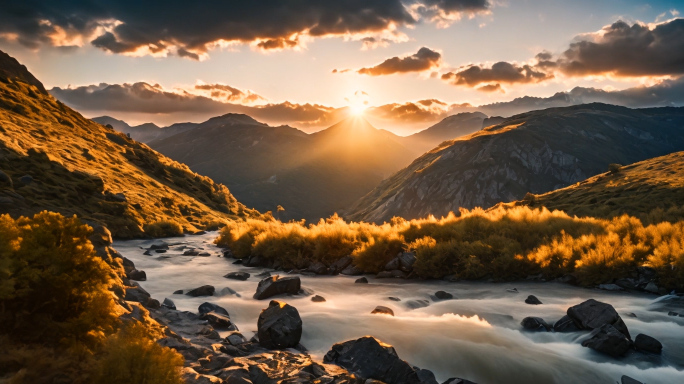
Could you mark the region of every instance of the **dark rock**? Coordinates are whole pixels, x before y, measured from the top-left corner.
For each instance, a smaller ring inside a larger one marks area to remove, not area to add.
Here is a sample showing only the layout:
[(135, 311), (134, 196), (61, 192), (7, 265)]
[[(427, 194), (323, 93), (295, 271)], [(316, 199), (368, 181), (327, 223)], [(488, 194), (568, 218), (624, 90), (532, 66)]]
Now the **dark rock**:
[(329, 273), (329, 270), (327, 266), (321, 262), (318, 261), (313, 263), (309, 266), (307, 270), (317, 275), (325, 275)]
[(393, 275), (392, 271), (381, 271), (374, 277), (379, 278), (392, 278), (393, 276)]
[(623, 356), (631, 347), (632, 343), (626, 336), (610, 324), (605, 324), (590, 334), (590, 337), (582, 342), (582, 346), (590, 348), (602, 353), (615, 357)]
[(405, 272), (409, 272), (413, 269), (413, 265), (414, 265), (416, 261), (416, 257), (414, 253), (412, 252), (403, 252), (398, 255), (398, 258), (400, 262), (400, 269)]
[(251, 267), (260, 267), (264, 266), (265, 262), (261, 257), (257, 256), (253, 256), (248, 259), (244, 260), (243, 261), (243, 265)]
[(362, 284), (366, 284), (368, 283), (368, 279), (366, 277), (362, 277), (362, 278), (357, 279), (356, 278), (355, 283)]
[(529, 295), (525, 301), (525, 303), (532, 305), (539, 305), (543, 303), (537, 298), (537, 297), (533, 295)]
[(231, 264), (237, 265), (239, 265), (243, 264), (243, 260), (241, 259), (239, 259), (235, 261)]
[(391, 277), (396, 278), (407, 278), (407, 276), (406, 272), (399, 270), (392, 270), (394, 271), (390, 271), (391, 275)]
[(207, 252), (202, 252), (198, 254), (198, 256), (203, 257), (210, 257), (211, 255), (211, 253)]
[(326, 299), (324, 297), (317, 295), (316, 295), (311, 298), (312, 303), (313, 302), (326, 302)]
[(441, 384), (477, 384), (473, 382), (465, 379), (457, 378), (449, 378), (443, 383)]
[(400, 269), (400, 261), (398, 257), (396, 257), (387, 263), (384, 268), (387, 271), (396, 270)]
[(181, 370), (181, 374), (184, 383), (189, 384), (221, 384), (222, 380), (214, 376), (211, 376), (198, 373), (197, 371), (190, 367), (185, 367)]
[(419, 379), (422, 384), (438, 384), (434, 374), (429, 370), (425, 369), (421, 369), (418, 367), (413, 366), (415, 367), (413, 367), (417, 374)]
[(27, 185), (31, 184), (34, 180), (32, 176), (27, 174), (28, 175), (21, 176), (19, 179), (19, 180), (22, 184)]
[(238, 332), (233, 332), (225, 338), (224, 339), (225, 341), (231, 345), (235, 346), (243, 344), (249, 341), (240, 333)]
[(168, 244), (164, 242), (159, 242), (161, 243), (157, 243), (150, 245), (149, 250), (167, 250), (169, 249), (169, 245)]
[(330, 266), (330, 273), (335, 274), (340, 273), (352, 264), (353, 260), (354, 259), (350, 256), (346, 256), (341, 258), (332, 264)]
[(153, 309), (157, 309), (161, 307), (161, 305), (158, 300), (155, 299), (150, 297), (144, 305), (148, 308)]
[(229, 317), (226, 315), (212, 311), (212, 312), (205, 313), (201, 314), (199, 318), (202, 320), (206, 320), (210, 325), (216, 329), (228, 329), (231, 327), (232, 323)]
[(131, 301), (138, 302), (145, 304), (148, 300), (150, 298), (150, 294), (137, 284), (130, 287), (126, 287), (125, 290), (126, 291), (124, 299), (127, 301)]
[(514, 293), (518, 293), (520, 292), (516, 289), (518, 288), (510, 288), (506, 290), (507, 292)]
[(200, 252), (196, 250), (186, 250), (185, 252), (184, 250), (183, 256), (199, 256), (199, 254)]
[(388, 307), (382, 306), (376, 306), (376, 308), (370, 313), (373, 314), (384, 314), (394, 316), (394, 313), (392, 309)]
[(678, 312), (670, 311), (669, 313), (668, 311), (668, 316), (678, 317), (681, 316)]
[(230, 316), (227, 310), (219, 305), (207, 302), (204, 302), (198, 307), (198, 311), (200, 315), (205, 314), (211, 312), (216, 312), (216, 313), (224, 315), (228, 317)]
[(157, 253), (161, 253), (160, 254), (168, 252), (166, 251), (168, 250), (159, 249), (154, 251)]
[(162, 303), (161, 306), (169, 309), (176, 310), (176, 308), (175, 304), (171, 299), (165, 298)]
[(246, 280), (250, 277), (250, 274), (246, 272), (231, 272), (223, 276), (226, 278), (245, 281)]
[(453, 299), (453, 295), (450, 293), (443, 291), (436, 291), (434, 295), (437, 299), (442, 300), (446, 300)]
[(621, 384), (645, 384), (624, 374), (621, 378)]
[(298, 294), (301, 288), (301, 282), (299, 277), (284, 277), (280, 278), (277, 274), (264, 279), (259, 282), (256, 292), (254, 295), (254, 299), (261, 300), (266, 299), (279, 294)]
[(150, 256), (152, 255), (149, 250), (147, 250), (142, 254), (146, 256)]
[(624, 289), (635, 289), (637, 286), (637, 282), (635, 279), (631, 278), (622, 278), (615, 281), (615, 284), (619, 286)]
[(578, 281), (577, 277), (573, 275), (570, 274), (566, 275), (555, 280), (561, 283), (564, 283), (572, 285), (577, 285)]
[(184, 291), (182, 290), (177, 290), (172, 293), (174, 294), (183, 294)]
[(550, 331), (552, 327), (541, 318), (537, 317), (527, 317), (522, 320), (521, 324), (523, 328), (529, 331)]
[(131, 271), (136, 269), (135, 266), (134, 262), (129, 259), (125, 257), (123, 257), (122, 262), (123, 268), (124, 266), (124, 271), (127, 273)]
[(256, 275), (256, 277), (262, 277), (260, 278), (269, 277), (271, 276), (271, 273), (267, 271), (263, 271), (265, 272), (262, 272)]
[(636, 318), (637, 318), (637, 315), (634, 313), (631, 312), (624, 314), (629, 317)]
[(324, 362), (330, 364), (336, 364), (345, 368), (363, 379), (375, 379), (387, 384), (420, 384), (421, 380), (414, 368), (404, 361), (400, 359), (392, 346), (385, 344), (370, 336), (360, 338), (333, 345), (331, 350), (324, 356)]
[(220, 355), (210, 355), (206, 357), (199, 359), (198, 362), (201, 366), (202, 370), (202, 373), (207, 373), (231, 366), (233, 360), (230, 356)]
[(234, 290), (229, 287), (225, 287), (220, 290), (221, 291), (215, 292), (214, 296), (223, 296), (234, 295), (238, 297), (241, 297), (241, 295)]
[(195, 231), (195, 232), (191, 234), (197, 236), (201, 235), (205, 235), (207, 232), (203, 230), (198, 230), (200, 231)]
[(191, 290), (184, 294), (186, 295), (194, 297), (207, 296), (211, 296), (214, 294), (215, 290), (214, 286), (209, 285), (206, 285), (199, 287)]
[(651, 293), (658, 294), (659, 292), (659, 287), (653, 282), (649, 282), (644, 289), (646, 291)]
[(276, 300), (272, 300), (267, 308), (262, 311), (258, 319), (258, 333), (259, 343), (262, 347), (270, 349), (280, 349), (296, 347), (301, 338), (302, 330), (302, 321), (296, 308), (288, 304)]
[(663, 346), (658, 340), (650, 336), (642, 334), (638, 334), (634, 341), (634, 345), (637, 350), (655, 354), (661, 354)]
[(139, 270), (131, 270), (127, 275), (128, 278), (132, 280), (139, 281), (146, 281), (146, 275), (145, 271)]
[(388, 297), (389, 300), (398, 302), (402, 300), (401, 299), (396, 297)]
[(349, 266), (348, 266), (340, 272), (341, 274), (351, 276), (356, 276), (362, 274), (362, 271), (355, 266), (350, 264)]
[(428, 300), (410, 300), (405, 303), (405, 305), (410, 309), (415, 309), (427, 307), (431, 304)]
[(559, 320), (554, 323), (553, 328), (554, 332), (575, 332), (581, 330), (569, 316), (565, 315)]
[(590, 299), (580, 304), (567, 309), (567, 314), (576, 324), (580, 329), (592, 330), (600, 328), (606, 324), (610, 324), (621, 332), (629, 339), (631, 339), (628, 330), (626, 326), (612, 305), (600, 302), (593, 299)]
[(602, 290), (613, 291), (622, 291), (625, 289), (615, 284), (601, 284), (597, 287)]

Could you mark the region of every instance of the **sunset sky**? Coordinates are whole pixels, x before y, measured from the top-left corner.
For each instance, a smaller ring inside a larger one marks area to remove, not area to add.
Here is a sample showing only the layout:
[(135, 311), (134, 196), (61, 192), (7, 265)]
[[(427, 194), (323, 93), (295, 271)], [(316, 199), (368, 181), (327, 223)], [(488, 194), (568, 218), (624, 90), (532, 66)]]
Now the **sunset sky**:
[[(365, 116), (375, 125), (403, 135), (424, 128), (455, 112), (479, 109), (490, 115), (508, 115), (542, 107), (601, 101), (633, 107), (684, 105), (684, 22), (682, 1), (583, 0), (567, 1), (541, 0), (457, 0), (259, 1), (192, 2), (172, 1), (16, 1), (4, 5), (0, 18), (0, 48), (26, 65), (61, 100), (90, 117), (106, 114), (136, 124), (152, 121), (161, 126), (183, 121), (199, 122), (227, 112), (243, 112), (269, 124), (287, 124), (309, 131), (328, 127), (347, 114), (349, 106), (366, 109)], [(528, 95), (545, 99), (517, 99)]]

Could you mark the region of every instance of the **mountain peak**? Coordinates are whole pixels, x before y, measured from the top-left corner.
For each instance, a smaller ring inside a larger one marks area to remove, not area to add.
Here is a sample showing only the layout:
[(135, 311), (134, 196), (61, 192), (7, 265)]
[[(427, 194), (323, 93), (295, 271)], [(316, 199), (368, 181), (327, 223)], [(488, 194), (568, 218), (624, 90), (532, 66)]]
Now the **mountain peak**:
[(41, 82), (31, 74), (25, 66), (21, 64), (14, 58), (2, 51), (0, 51), (0, 79), (7, 79), (18, 80), (36, 86), (42, 93), (47, 94), (47, 92)]
[(248, 115), (239, 113), (228, 113), (223, 115), (211, 118), (207, 122), (235, 125), (236, 124), (259, 125), (263, 126), (265, 124), (258, 121)]

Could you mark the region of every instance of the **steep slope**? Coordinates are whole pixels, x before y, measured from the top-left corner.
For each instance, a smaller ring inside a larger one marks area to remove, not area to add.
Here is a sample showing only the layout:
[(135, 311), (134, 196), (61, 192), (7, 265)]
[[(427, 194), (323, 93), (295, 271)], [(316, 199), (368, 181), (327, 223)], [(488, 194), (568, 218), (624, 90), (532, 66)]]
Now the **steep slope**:
[(170, 126), (161, 128), (153, 123), (147, 123), (135, 126), (131, 126), (125, 122), (108, 116), (102, 116), (91, 119), (94, 121), (103, 125), (111, 125), (116, 131), (129, 135), (133, 139), (144, 143), (148, 143), (154, 140), (162, 139), (180, 133), (187, 131), (197, 126), (197, 123), (177, 123)]
[(310, 135), (289, 126), (272, 127), (257, 121), (246, 115), (229, 114), (208, 120), (190, 131), (148, 143), (154, 148), (168, 156), (186, 164), (194, 171), (209, 175), (215, 180), (229, 184), (232, 191), (239, 200), (258, 209), (275, 211), (278, 205), (282, 205), (286, 210), (278, 215), (282, 219), (300, 219), (315, 220), (328, 216), (350, 204), (374, 188), (381, 180), (410, 162), (417, 153), (408, 149), (399, 142), (399, 137), (386, 131), (376, 129), (363, 119), (353, 118), (345, 120), (325, 130)]
[[(192, 172), (186, 167), (159, 154), (147, 146), (83, 117), (49, 95), (26, 69), (16, 70), (16, 61), (0, 51), (0, 212), (14, 215), (29, 215), (44, 210), (54, 211), (106, 224), (117, 238), (143, 237), (145, 225), (165, 221), (175, 222), (188, 231), (194, 231), (220, 221), (242, 217), (257, 217), (258, 212), (246, 208), (233, 197), (225, 186)], [(1, 70), (8, 67), (13, 70)]]
[(499, 124), (460, 139), (445, 143), (415, 160), (411, 165), (392, 176), (355, 204), (345, 215), (349, 219), (379, 222), (398, 216), (412, 218), (430, 215), (444, 215), (461, 207), (489, 207), (499, 202), (507, 202), (523, 198), (527, 192), (542, 193), (564, 187), (605, 171), (610, 163), (628, 164), (684, 149), (684, 108), (631, 109), (602, 104), (589, 104), (577, 106), (536, 111), (512, 117)]
[(562, 210), (572, 215), (610, 218), (626, 214), (642, 218), (645, 222), (678, 221), (684, 217), (684, 151), (650, 159), (621, 167), (610, 172), (603, 173), (567, 187), (540, 195), (528, 195), (522, 200), (509, 204), (513, 205), (526, 205), (532, 207), (546, 207), (552, 210)]
[(483, 128), (483, 121), (487, 120), (487, 116), (479, 112), (467, 112), (449, 116), (438, 123), (424, 130), (408, 136), (403, 139), (404, 144), (417, 149), (423, 153), (435, 147), (445, 141), (450, 140), (476, 132)]

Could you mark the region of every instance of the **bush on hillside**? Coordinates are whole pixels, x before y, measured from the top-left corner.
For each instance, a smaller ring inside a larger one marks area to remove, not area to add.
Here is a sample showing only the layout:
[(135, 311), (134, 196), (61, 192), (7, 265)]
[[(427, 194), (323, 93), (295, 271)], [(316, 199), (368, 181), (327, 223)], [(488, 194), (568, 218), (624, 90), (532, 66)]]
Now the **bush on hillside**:
[(183, 236), (183, 230), (181, 226), (177, 223), (168, 221), (161, 221), (153, 223), (144, 225), (143, 229), (146, 235), (154, 238), (169, 237), (176, 237)]

